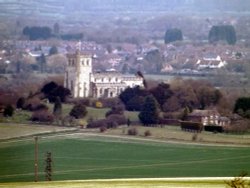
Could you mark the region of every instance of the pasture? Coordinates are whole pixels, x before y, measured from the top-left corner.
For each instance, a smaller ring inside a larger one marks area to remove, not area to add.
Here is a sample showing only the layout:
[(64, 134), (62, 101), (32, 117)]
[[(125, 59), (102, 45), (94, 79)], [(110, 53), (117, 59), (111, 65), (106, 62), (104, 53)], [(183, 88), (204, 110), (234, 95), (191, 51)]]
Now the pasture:
[[(220, 177), (235, 176), (239, 174), (243, 171), (249, 172), (250, 168), (250, 147), (216, 146), (199, 145), (182, 143), (161, 142), (131, 137), (125, 137), (88, 133), (75, 133), (45, 136), (39, 138), (39, 180), (44, 182), (45, 154), (48, 151), (52, 152), (53, 164), (53, 171), (52, 180), (76, 180), (126, 178), (155, 178), (178, 177)], [(34, 139), (28, 138), (27, 139), (7, 141), (0, 142), (0, 182), (32, 182), (34, 179)]]

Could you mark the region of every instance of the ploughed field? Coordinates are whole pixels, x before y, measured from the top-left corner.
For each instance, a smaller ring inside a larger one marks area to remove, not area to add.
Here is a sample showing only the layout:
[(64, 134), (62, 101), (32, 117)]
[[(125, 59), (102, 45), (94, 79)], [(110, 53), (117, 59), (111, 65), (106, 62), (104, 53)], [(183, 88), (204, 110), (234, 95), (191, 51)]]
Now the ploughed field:
[[(242, 146), (241, 147), (231, 146), (214, 146), (180, 143), (160, 142), (144, 139), (134, 139), (134, 137), (117, 137), (105, 135), (86, 133), (70, 133), (64, 134), (39, 137), (38, 141), (39, 161), (39, 181), (45, 181), (45, 176), (44, 172), (45, 166), (45, 155), (47, 151), (52, 152), (52, 166), (53, 170), (52, 175), (52, 180), (76, 180), (97, 179), (130, 178), (194, 177), (230, 177), (238, 175), (243, 171), (250, 172), (250, 148)], [(19, 139), (0, 142), (0, 183), (7, 182), (25, 182), (34, 181), (34, 138), (28, 138), (26, 139)]]

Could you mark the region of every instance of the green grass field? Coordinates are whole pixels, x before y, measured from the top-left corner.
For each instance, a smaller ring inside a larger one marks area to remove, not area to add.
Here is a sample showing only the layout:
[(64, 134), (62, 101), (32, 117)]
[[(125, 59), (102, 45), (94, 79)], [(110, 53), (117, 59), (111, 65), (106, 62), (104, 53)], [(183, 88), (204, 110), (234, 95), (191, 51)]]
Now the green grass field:
[[(39, 180), (44, 181), (45, 155), (46, 151), (51, 151), (53, 156), (53, 180), (69, 180), (127, 178), (149, 178), (172, 177), (216, 177), (235, 176), (239, 174), (243, 171), (250, 171), (250, 149), (246, 147), (213, 146), (165, 143), (140, 140), (118, 137), (98, 136), (85, 133), (79, 133), (77, 134), (69, 134), (39, 138)], [(21, 140), (0, 142), (0, 182), (28, 182), (34, 180), (34, 139), (25, 139)]]

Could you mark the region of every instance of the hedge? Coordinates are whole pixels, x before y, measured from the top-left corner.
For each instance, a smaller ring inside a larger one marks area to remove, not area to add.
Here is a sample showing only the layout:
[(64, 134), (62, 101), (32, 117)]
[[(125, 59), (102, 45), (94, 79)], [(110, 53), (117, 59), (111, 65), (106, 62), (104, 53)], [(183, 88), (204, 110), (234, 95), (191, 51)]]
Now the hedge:
[(203, 125), (199, 122), (194, 122), (184, 121), (180, 121), (181, 127), (182, 130), (191, 131), (201, 132), (203, 128)]
[(204, 130), (206, 131), (213, 132), (221, 132), (219, 133), (224, 132), (224, 131), (222, 126), (212, 125), (206, 125), (208, 126), (204, 126)]

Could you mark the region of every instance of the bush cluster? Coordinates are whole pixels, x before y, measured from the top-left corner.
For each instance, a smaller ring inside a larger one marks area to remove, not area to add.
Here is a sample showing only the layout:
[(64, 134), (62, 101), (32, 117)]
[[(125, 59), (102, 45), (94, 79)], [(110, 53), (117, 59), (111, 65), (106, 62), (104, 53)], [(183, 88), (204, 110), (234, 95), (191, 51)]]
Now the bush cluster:
[(125, 116), (123, 115), (113, 114), (109, 116), (105, 119), (102, 119), (94, 121), (89, 122), (87, 126), (87, 128), (97, 128), (106, 127), (107, 129), (110, 128), (117, 128), (119, 125), (126, 124), (126, 120), (127, 121)]
[(149, 131), (151, 130), (146, 130), (144, 133), (144, 135), (145, 137), (150, 136), (153, 134)]
[(53, 113), (52, 115), (49, 111), (45, 110), (40, 110), (38, 111), (34, 111), (31, 118), (31, 121), (40, 122), (47, 122), (51, 123), (55, 120), (54, 119)]
[(227, 133), (242, 134), (247, 132), (248, 130), (248, 126), (246, 125), (232, 125), (228, 126), (225, 126), (224, 128), (224, 132)]
[(181, 121), (181, 129), (186, 131), (190, 131), (201, 132), (203, 128), (202, 124), (198, 122), (197, 122)]
[(134, 135), (132, 136), (138, 135), (138, 130), (135, 128), (132, 128), (128, 129), (128, 130), (127, 134), (130, 135)]

